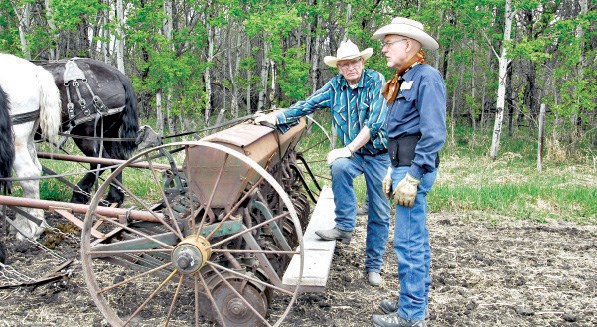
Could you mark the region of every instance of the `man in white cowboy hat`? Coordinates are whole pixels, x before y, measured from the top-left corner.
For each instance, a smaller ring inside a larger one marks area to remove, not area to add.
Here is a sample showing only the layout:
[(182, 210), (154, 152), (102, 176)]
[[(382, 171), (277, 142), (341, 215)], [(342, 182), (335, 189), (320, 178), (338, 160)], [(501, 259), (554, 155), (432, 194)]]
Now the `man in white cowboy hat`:
[(364, 68), (364, 61), (371, 57), (373, 51), (370, 47), (362, 51), (349, 39), (341, 43), (336, 56), (325, 56), (324, 63), (339, 70), (339, 74), (306, 99), (298, 102), (282, 112), (269, 114), (256, 118), (256, 123), (268, 123), (277, 126), (283, 133), (301, 117), (322, 109), (331, 109), (333, 125), (344, 147), (332, 150), (327, 154), (327, 161), (330, 166), (335, 205), (335, 228), (315, 232), (319, 237), (327, 241), (340, 241), (346, 244), (350, 242), (356, 223), (357, 202), (352, 180), (363, 173), (366, 181), (369, 208), (366, 247), (365, 269), (369, 283), (377, 287), (381, 282), (381, 265), (389, 230), (390, 208), (382, 189), (382, 180), (390, 163), (386, 146), (386, 135), (383, 126), (387, 112), (386, 102), (380, 93), (386, 81), (380, 73)]
[(407, 18), (397, 17), (374, 33), (373, 38), (382, 40), (382, 52), (386, 58), (388, 67), (396, 68), (396, 74), (386, 85), (383, 92), (388, 104), (388, 116), (386, 120), (386, 130), (388, 134), (388, 148), (392, 165), (383, 181), (384, 192), (389, 196), (393, 195), (396, 211), (394, 238), (394, 247), (398, 260), (398, 273), (400, 288), (398, 299), (384, 300), (379, 305), (386, 315), (373, 315), (373, 325), (387, 327), (426, 326), (425, 317), (427, 312), (429, 287), (431, 282), (429, 271), (431, 254), (426, 219), (426, 196), (435, 181), (439, 160), (438, 153), (444, 144), (446, 136), (446, 88), (441, 75), (436, 69), (425, 63), (424, 49), (436, 50), (439, 46), (436, 40), (426, 33), (421, 23)]

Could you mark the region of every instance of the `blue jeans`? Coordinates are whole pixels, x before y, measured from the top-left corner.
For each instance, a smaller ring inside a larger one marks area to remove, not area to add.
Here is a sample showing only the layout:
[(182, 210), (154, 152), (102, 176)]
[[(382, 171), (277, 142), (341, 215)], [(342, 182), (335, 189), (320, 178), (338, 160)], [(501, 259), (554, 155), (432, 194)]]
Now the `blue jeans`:
[(365, 271), (380, 272), (389, 230), (390, 210), (389, 203), (382, 191), (382, 181), (390, 164), (388, 153), (372, 156), (364, 156), (357, 153), (350, 158), (341, 158), (334, 161), (331, 166), (332, 188), (334, 195), (336, 229), (353, 232), (356, 224), (357, 199), (354, 191), (353, 180), (362, 173), (365, 177), (369, 207), (367, 229)]
[[(431, 254), (426, 218), (427, 202), (426, 197), (432, 186), (437, 176), (437, 170), (424, 174), (421, 183), (418, 187), (418, 191), (412, 209), (396, 204), (396, 217), (394, 235), (394, 247), (398, 260), (398, 275), (400, 286), (398, 315), (407, 320), (423, 320), (428, 302), (428, 295), (431, 279), (429, 274)], [(394, 167), (392, 172), (393, 188), (403, 179), (410, 167)]]

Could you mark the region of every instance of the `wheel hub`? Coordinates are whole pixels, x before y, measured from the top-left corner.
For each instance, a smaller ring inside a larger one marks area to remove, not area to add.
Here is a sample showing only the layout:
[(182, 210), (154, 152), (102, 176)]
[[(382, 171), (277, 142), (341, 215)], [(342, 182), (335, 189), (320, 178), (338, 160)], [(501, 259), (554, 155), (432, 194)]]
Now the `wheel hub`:
[(174, 249), (171, 256), (172, 263), (177, 270), (184, 274), (191, 274), (201, 269), (210, 258), (212, 253), (211, 248), (211, 244), (203, 236), (191, 235), (182, 240)]

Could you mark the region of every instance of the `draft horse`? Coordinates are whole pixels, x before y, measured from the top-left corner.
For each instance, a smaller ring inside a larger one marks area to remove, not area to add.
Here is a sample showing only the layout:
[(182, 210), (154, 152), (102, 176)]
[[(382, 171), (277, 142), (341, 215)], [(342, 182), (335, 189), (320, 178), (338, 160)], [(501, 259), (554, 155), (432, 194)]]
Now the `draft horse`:
[[(88, 157), (99, 157), (117, 159), (129, 159), (136, 146), (136, 139), (138, 135), (139, 125), (137, 113), (137, 100), (130, 80), (117, 69), (100, 61), (82, 58), (75, 58), (68, 60), (40, 65), (51, 73), (59, 89), (63, 107), (62, 116), (62, 130), (64, 134), (70, 134), (78, 148)], [(88, 203), (93, 186), (101, 173), (90, 171), (79, 181), (71, 199), (75, 203)], [(111, 185), (105, 204), (116, 203), (119, 207), (124, 199), (124, 192), (115, 185)], [(90, 164), (91, 171), (104, 166), (96, 164)], [(122, 183), (122, 176), (118, 176), (117, 180)]]
[[(39, 126), (43, 138), (53, 138), (58, 134), (61, 120), (61, 107), (60, 94), (52, 76), (48, 71), (14, 55), (0, 53), (0, 177), (10, 177), (10, 173), (14, 169), (16, 176), (23, 179), (20, 183), (23, 190), (23, 196), (28, 198), (39, 199), (39, 177), (41, 173), (41, 165), (38, 159), (34, 141), (35, 134)], [(21, 208), (38, 221), (33, 221), (17, 213), (11, 232), (16, 233), (18, 239), (22, 240), (26, 237), (35, 239), (43, 232), (46, 226), (43, 209)], [(10, 190), (10, 182), (0, 181), (0, 188), (4, 190)]]

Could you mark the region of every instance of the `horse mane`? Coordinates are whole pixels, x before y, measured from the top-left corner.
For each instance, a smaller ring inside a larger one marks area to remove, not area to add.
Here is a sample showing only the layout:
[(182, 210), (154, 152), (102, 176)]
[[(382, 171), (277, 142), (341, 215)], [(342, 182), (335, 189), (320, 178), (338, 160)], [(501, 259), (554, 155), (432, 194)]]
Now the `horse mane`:
[[(15, 153), (11, 119), (9, 112), (9, 100), (6, 94), (0, 85), (0, 178), (6, 178), (10, 177), (14, 161)], [(9, 181), (0, 181), (0, 192), (6, 193), (10, 192), (11, 184)]]

